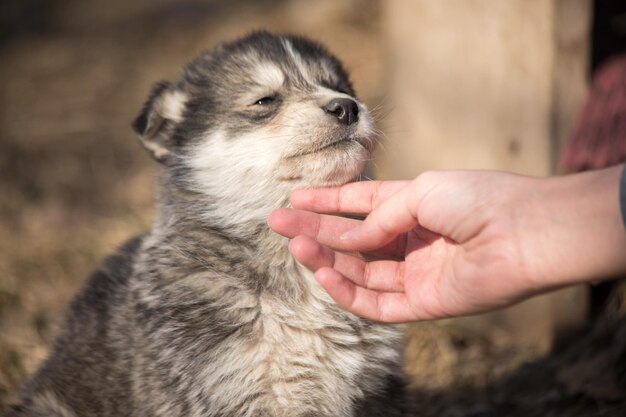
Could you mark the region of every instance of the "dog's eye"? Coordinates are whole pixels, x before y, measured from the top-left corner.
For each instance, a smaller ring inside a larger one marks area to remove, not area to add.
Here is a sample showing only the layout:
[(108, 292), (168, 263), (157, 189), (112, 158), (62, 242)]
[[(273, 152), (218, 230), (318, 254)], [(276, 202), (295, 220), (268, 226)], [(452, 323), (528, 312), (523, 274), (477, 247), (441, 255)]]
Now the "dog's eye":
[(276, 97), (274, 96), (267, 96), (257, 100), (254, 104), (257, 105), (266, 105), (270, 104), (275, 101)]

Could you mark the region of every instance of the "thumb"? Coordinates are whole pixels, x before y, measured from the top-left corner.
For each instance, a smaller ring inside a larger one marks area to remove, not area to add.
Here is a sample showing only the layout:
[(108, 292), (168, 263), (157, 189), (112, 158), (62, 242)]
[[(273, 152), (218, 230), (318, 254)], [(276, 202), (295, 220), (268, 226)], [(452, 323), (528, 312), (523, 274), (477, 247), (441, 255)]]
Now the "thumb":
[(398, 191), (373, 210), (361, 224), (340, 236), (340, 239), (347, 250), (360, 251), (372, 251), (381, 247), (387, 244), (393, 240), (399, 235), (413, 229), (418, 223), (416, 208), (417, 208), (417, 199), (413, 190), (412, 183), (410, 183)]

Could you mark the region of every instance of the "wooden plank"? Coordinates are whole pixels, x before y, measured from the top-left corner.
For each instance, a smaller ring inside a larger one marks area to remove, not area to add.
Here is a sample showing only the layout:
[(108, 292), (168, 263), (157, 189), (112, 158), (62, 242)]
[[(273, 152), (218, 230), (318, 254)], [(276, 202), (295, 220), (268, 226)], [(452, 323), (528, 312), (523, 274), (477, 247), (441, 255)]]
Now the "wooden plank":
[[(435, 169), (496, 169), (541, 176), (554, 174), (558, 151), (568, 132), (585, 93), (590, 13), (590, 0), (454, 0), (440, 1), (418, 0), (393, 0), (384, 3), (385, 25), (389, 48), (389, 115), (383, 127), (387, 138), (377, 157), (377, 175), (382, 178), (412, 178), (424, 171)], [(560, 320), (570, 327), (584, 319), (584, 290), (568, 290), (561, 294), (539, 297), (508, 310), (486, 316), (481, 321), (508, 329), (525, 341), (543, 349), (549, 349)]]

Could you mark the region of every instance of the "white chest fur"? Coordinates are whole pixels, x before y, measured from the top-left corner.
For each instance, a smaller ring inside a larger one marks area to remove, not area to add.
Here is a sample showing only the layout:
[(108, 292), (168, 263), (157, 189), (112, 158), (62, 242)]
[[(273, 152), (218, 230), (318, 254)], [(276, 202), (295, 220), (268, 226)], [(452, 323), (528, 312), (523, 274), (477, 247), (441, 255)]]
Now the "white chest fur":
[[(240, 342), (221, 346), (204, 370), (201, 381), (204, 396), (209, 396), (210, 408), (219, 412), (244, 417), (330, 415), (339, 417), (352, 415), (352, 400), (362, 397), (365, 385), (375, 385), (384, 363), (396, 363), (399, 359), (400, 333), (397, 328), (374, 325), (363, 327), (360, 319), (337, 310), (328, 296), (307, 272), (298, 269), (290, 278), (307, 280), (309, 293), (299, 304), (287, 301), (271, 295), (243, 296), (237, 304), (255, 312), (255, 320), (250, 332)], [(257, 308), (249, 309), (253, 305)]]

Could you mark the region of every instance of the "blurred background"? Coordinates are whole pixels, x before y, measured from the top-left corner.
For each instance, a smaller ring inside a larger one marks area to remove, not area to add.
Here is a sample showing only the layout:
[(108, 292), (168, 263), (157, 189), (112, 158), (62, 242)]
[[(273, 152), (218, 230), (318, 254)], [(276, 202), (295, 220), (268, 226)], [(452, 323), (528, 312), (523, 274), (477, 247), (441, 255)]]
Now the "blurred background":
[[(427, 169), (465, 168), (504, 169), (538, 176), (602, 167), (623, 161), (626, 156), (626, 63), (620, 58), (626, 51), (626, 4), (621, 0), (451, 0), (446, 2), (422, 0), (10, 0), (0, 3), (0, 345), (0, 409), (15, 398), (20, 385), (46, 355), (66, 305), (101, 259), (129, 238), (149, 228), (153, 217), (153, 176), (156, 166), (138, 144), (130, 128), (153, 82), (175, 78), (183, 64), (203, 50), (259, 28), (307, 35), (327, 45), (347, 66), (360, 98), (372, 109), (385, 135), (372, 169), (378, 178), (411, 178)], [(622, 320), (626, 307), (620, 280), (605, 286), (575, 289), (531, 301), (506, 311), (475, 318), (412, 325), (407, 333), (407, 372), (411, 380), (416, 416), (626, 416), (626, 328)]]

